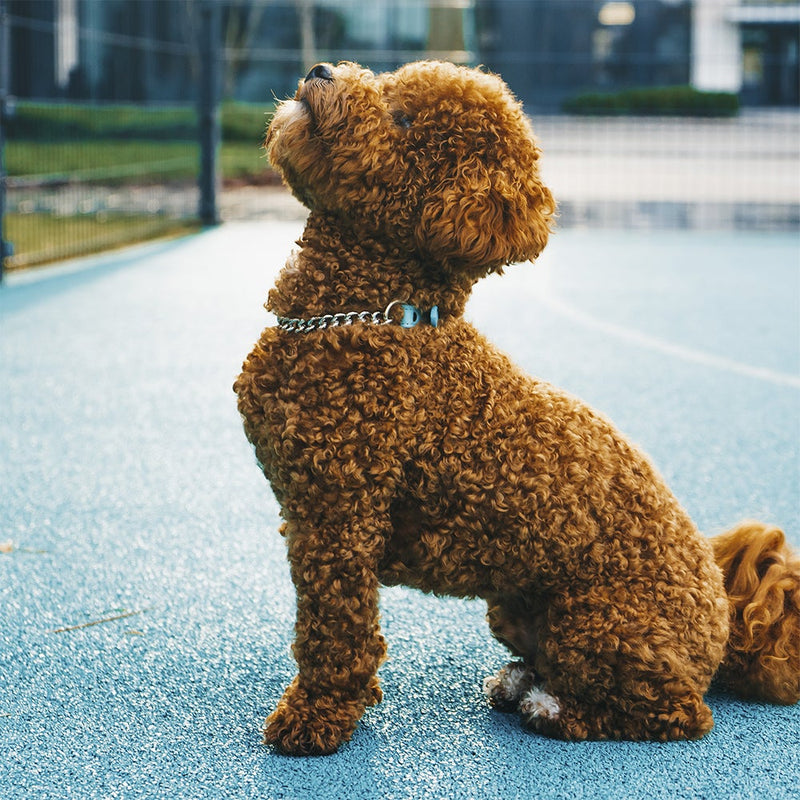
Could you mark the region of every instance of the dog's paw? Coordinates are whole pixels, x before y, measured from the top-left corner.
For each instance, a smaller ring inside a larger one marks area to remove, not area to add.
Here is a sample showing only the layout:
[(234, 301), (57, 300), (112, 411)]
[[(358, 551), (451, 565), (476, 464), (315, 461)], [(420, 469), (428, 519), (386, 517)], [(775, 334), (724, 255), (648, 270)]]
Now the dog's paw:
[(534, 686), (524, 693), (519, 702), (519, 710), (525, 722), (531, 724), (540, 719), (549, 720), (557, 720), (561, 711), (559, 700), (541, 689)]
[(285, 692), (275, 711), (267, 718), (263, 731), (265, 744), (272, 745), (284, 753), (294, 755), (324, 755), (334, 753), (341, 744), (349, 740), (364, 709), (365, 702), (349, 700), (326, 694), (312, 698), (295, 680)]
[(534, 673), (521, 662), (512, 662), (500, 670), (496, 675), (485, 678), (483, 684), (483, 691), (492, 706), (500, 710), (512, 711), (517, 709), (521, 698), (532, 686), (535, 679)]
[(265, 724), (263, 740), (265, 744), (272, 745), (285, 754), (305, 756), (330, 754), (335, 752), (342, 743), (351, 737), (352, 729), (346, 731), (322, 717), (315, 717), (311, 714), (299, 713), (280, 705), (268, 718)]

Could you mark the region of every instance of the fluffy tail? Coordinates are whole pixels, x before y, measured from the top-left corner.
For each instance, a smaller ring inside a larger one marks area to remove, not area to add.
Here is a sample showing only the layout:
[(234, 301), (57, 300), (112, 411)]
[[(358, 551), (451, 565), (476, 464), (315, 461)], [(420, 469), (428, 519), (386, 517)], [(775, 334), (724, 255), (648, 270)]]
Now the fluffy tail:
[(743, 522), (731, 531), (711, 539), (716, 560), (723, 572), (730, 610), (730, 635), (726, 653), (717, 676), (727, 686), (743, 697), (783, 704), (792, 704), (800, 700), (800, 558), (786, 545), (784, 533), (780, 529), (755, 522)]

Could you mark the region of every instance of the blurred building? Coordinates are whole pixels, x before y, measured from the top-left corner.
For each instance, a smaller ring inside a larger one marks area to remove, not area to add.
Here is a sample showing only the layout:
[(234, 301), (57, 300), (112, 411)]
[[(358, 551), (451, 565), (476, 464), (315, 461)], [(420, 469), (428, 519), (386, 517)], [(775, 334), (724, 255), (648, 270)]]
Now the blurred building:
[(89, 99), (94, 100), (187, 100), (192, 98), (200, 53), (197, 46), (198, 16), (202, 2), (216, 2), (219, 8), (220, 40), (226, 55), (225, 93), (240, 99), (262, 101), (272, 93), (280, 95), (292, 90), (300, 73), (316, 60), (356, 59), (377, 69), (392, 68), (431, 52), (438, 57), (463, 63), (475, 62), (476, 54), (470, 47), (473, 0), (342, 0), (6, 0), (10, 23), (12, 93), (20, 97)]
[(478, 4), (481, 53), (486, 64), (501, 73), (531, 109), (556, 110), (566, 97), (582, 91), (603, 91), (638, 86), (687, 84), (690, 80), (691, 43), (691, 3), (687, 0), (631, 0), (627, 2), (603, 2), (596, 0), (486, 0)]
[(800, 101), (800, 3), (795, 0), (694, 0), (693, 13), (692, 82), (697, 88), (737, 92), (745, 105), (798, 105)]
[[(298, 76), (315, 60), (353, 59), (375, 69), (389, 69), (409, 60), (429, 55), (465, 63), (481, 63), (500, 73), (532, 110), (553, 111), (574, 93), (639, 86), (692, 84), (699, 88), (737, 92), (745, 105), (799, 106), (800, 0), (369, 0), (220, 0), (220, 39), (225, 49), (224, 95), (257, 102), (292, 91)], [(198, 0), (6, 0), (11, 22), (11, 92), (22, 98), (176, 102), (193, 100), (200, 56), (197, 45)]]
[(744, 105), (797, 106), (800, 102), (799, 76), (800, 58), (800, 2), (794, 0), (529, 0), (478, 0), (476, 8), (481, 60), (502, 74), (530, 107), (545, 110), (557, 109), (565, 98), (579, 91), (601, 91), (638, 86), (692, 84), (697, 88), (738, 93)]

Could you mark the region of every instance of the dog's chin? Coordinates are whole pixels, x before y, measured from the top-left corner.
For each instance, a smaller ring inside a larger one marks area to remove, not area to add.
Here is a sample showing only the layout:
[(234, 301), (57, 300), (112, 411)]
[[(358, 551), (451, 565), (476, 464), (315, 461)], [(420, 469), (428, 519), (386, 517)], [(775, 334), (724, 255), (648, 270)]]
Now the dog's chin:
[(303, 161), (303, 153), (308, 150), (314, 126), (313, 116), (307, 103), (301, 100), (288, 100), (281, 103), (276, 109), (266, 134), (265, 143), (267, 154), (272, 165), (283, 171), (288, 165), (301, 166), (294, 162)]
[(267, 145), (279, 135), (281, 131), (292, 125), (312, 123), (312, 116), (308, 104), (301, 100), (287, 100), (282, 102), (277, 106), (267, 132)]
[(288, 100), (281, 103), (276, 109), (266, 135), (265, 146), (268, 158), (273, 167), (281, 174), (284, 182), (298, 199), (310, 209), (314, 208), (313, 194), (308, 186), (309, 178), (319, 166), (320, 162), (317, 143), (313, 135), (314, 127), (313, 116), (307, 103), (302, 100)]

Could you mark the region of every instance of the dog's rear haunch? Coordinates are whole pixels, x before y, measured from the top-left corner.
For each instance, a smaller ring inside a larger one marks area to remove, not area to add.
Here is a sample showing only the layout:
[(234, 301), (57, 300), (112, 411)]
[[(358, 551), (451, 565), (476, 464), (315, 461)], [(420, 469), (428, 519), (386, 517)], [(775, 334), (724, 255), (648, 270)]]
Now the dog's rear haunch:
[(303, 235), (267, 300), (279, 323), (264, 330), (235, 385), (245, 429), (281, 507), (297, 601), (295, 655), (299, 672), (267, 722), (265, 740), (295, 754), (330, 753), (350, 737), (365, 709), (382, 699), (376, 672), (386, 653), (378, 613), (378, 586), (403, 583), (430, 592), (485, 599), (491, 631), (516, 659), (484, 682), (489, 701), (496, 707), (519, 712), (527, 726), (563, 738), (679, 739), (700, 737), (713, 727), (712, 715), (703, 698), (715, 674), (746, 696), (793, 704), (800, 693), (800, 566), (777, 529), (751, 522), (711, 541), (702, 537), (648, 459), (605, 418), (565, 392), (524, 374), (462, 318), (474, 282), (510, 263), (534, 259), (546, 244), (556, 206), (539, 176), (539, 148), (520, 105), (497, 76), (442, 63), (422, 62), (379, 76), (352, 64), (317, 65), (275, 114), (265, 141), (271, 161), (310, 213)]

